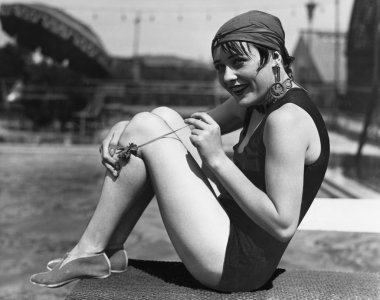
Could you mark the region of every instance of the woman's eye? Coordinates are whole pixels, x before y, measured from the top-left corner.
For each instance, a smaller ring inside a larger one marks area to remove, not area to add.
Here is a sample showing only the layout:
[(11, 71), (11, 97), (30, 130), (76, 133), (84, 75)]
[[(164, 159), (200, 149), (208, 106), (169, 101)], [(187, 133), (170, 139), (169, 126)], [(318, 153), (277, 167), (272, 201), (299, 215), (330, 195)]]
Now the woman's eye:
[(243, 58), (237, 57), (236, 59), (235, 57), (232, 61), (233, 66), (235, 67), (239, 67), (243, 65), (245, 61)]
[(214, 66), (215, 70), (219, 72), (220, 72), (224, 71), (225, 67), (225, 66), (221, 64), (217, 64), (215, 65)]

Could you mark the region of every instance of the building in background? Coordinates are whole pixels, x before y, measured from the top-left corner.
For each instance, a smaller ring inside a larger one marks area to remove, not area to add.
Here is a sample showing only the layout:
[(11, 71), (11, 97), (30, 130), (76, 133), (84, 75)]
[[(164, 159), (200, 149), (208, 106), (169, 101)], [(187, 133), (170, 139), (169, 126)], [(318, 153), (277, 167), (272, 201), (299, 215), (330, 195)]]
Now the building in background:
[[(301, 32), (293, 54), (295, 58), (293, 65), (293, 70), (295, 81), (299, 83), (307, 89), (311, 94), (320, 107), (328, 108), (333, 106), (337, 95), (341, 98), (346, 92), (347, 68), (346, 43), (346, 34), (342, 33), (336, 34), (335, 32), (319, 31), (313, 31), (305, 30)], [(336, 66), (336, 59), (338, 62)]]

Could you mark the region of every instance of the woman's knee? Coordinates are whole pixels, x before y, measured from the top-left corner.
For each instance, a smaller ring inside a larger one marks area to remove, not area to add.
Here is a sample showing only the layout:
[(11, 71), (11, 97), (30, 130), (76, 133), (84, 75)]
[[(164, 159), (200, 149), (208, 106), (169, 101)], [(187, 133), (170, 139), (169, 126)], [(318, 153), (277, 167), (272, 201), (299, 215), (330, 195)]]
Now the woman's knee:
[(176, 111), (168, 107), (162, 106), (163, 107), (158, 107), (152, 110), (151, 113), (158, 116), (164, 120), (168, 124), (175, 124), (179, 122), (183, 123), (183, 119), (181, 115)]
[(128, 146), (130, 142), (138, 145), (147, 141), (148, 139), (156, 137), (164, 132), (168, 128), (164, 121), (157, 116), (149, 112), (142, 112), (135, 115), (131, 120), (126, 129), (122, 134), (118, 143), (122, 146)]

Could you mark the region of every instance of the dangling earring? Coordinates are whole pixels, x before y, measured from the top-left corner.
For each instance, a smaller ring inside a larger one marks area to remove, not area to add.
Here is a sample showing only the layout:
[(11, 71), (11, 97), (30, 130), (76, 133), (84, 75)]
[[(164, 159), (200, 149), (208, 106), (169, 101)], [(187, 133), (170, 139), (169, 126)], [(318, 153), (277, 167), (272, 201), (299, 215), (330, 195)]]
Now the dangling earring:
[[(270, 107), (275, 104), (277, 100), (285, 96), (288, 90), (292, 88), (292, 77), (287, 78), (284, 82), (280, 82), (280, 72), (281, 70), (278, 62), (276, 60), (276, 64), (272, 68), (275, 80), (275, 82), (269, 89), (264, 96), (264, 100), (261, 104), (253, 106), (255, 110), (262, 114), (266, 114)], [(273, 58), (276, 59), (278, 58), (278, 54), (275, 53)]]
[(276, 64), (276, 65), (272, 67), (273, 72), (275, 80), (275, 82), (270, 88), (270, 93), (273, 98), (278, 99), (283, 97), (287, 90), (285, 86), (280, 82), (280, 67), (277, 61)]

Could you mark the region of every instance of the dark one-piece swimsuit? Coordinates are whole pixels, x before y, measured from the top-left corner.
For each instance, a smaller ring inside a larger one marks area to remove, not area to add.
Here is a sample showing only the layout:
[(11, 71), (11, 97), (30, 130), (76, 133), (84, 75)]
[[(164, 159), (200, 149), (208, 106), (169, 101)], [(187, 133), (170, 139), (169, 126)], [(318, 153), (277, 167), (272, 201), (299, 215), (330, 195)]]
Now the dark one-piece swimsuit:
[[(222, 277), (217, 289), (228, 292), (239, 291), (250, 291), (260, 288), (269, 281), (274, 273), (289, 242), (282, 242), (276, 239), (258, 225), (246, 214), (226, 191), (221, 191), (221, 195), (217, 198), (230, 218), (230, 231), (225, 258)], [(238, 143), (234, 147), (233, 161), (237, 166), (254, 185), (266, 193), (265, 170), (265, 146), (263, 140), (263, 133), (267, 117), (272, 112), (287, 103), (292, 103), (304, 109), (312, 118), (318, 130), (321, 146), (320, 157), (312, 164), (304, 166), (304, 181), (299, 223), (301, 222), (321, 186), (328, 164), (330, 148), (327, 130), (323, 118), (305, 90), (298, 88), (292, 88), (287, 94), (272, 105), (266, 113), (261, 123), (253, 134), (242, 153), (238, 153), (238, 147), (244, 137), (244, 127)]]

